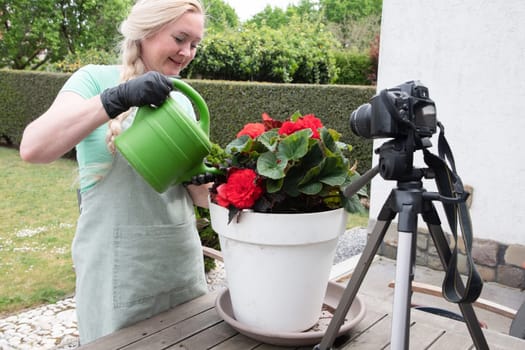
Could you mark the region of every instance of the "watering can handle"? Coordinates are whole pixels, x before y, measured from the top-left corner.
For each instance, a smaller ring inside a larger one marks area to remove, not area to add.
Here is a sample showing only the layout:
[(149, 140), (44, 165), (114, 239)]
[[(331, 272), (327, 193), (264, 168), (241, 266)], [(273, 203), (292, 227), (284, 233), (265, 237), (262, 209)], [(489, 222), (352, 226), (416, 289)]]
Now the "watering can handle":
[(206, 135), (209, 135), (209, 111), (207, 105), (204, 100), (202, 96), (194, 89), (188, 84), (178, 78), (171, 77), (173, 87), (181, 92), (185, 95), (196, 105), (199, 117), (199, 125)]
[[(174, 88), (178, 90), (187, 96), (196, 106), (198, 111), (199, 117), (199, 124), (204, 133), (208, 136), (209, 134), (209, 111), (207, 105), (201, 95), (194, 89), (188, 84), (178, 78), (171, 78)], [(223, 174), (224, 171), (213, 167), (209, 167), (203, 164), (198, 164), (200, 165), (189, 173), (196, 174), (202, 174), (206, 173), (217, 174)], [(191, 180), (189, 176), (186, 180), (186, 181)]]

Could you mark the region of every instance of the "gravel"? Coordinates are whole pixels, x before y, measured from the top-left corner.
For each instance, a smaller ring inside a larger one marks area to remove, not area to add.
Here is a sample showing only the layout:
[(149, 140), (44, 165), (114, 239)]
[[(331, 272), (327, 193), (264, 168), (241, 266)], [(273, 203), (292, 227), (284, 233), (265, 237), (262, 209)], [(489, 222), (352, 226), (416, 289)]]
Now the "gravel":
[(348, 230), (340, 237), (336, 250), (336, 254), (334, 260), (334, 265), (359, 254), (363, 251), (367, 241), (367, 229), (365, 228), (359, 227)]

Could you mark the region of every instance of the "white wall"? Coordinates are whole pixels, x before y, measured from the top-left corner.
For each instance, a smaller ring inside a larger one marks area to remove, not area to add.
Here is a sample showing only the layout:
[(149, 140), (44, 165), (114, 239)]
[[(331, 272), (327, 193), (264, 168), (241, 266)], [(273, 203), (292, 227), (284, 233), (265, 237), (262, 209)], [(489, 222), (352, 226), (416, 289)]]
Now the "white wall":
[[(378, 90), (393, 87), (409, 80), (419, 80), (429, 88), (430, 96), (436, 103), (438, 118), (445, 126), (447, 138), (453, 150), (458, 172), (464, 183), (475, 187), (471, 212), (475, 238), (491, 239), (507, 244), (525, 244), (525, 0), (384, 0), (378, 84)], [(370, 217), (374, 219), (395, 182), (383, 180), (379, 175), (373, 179)], [(425, 180), (425, 187), (429, 190), (435, 189), (432, 180)], [(386, 140), (376, 140), (375, 147), (379, 146)], [(437, 146), (437, 133), (431, 141)], [(440, 212), (441, 221), (446, 221), (445, 216)], [(417, 166), (422, 165), (422, 161), (418, 159)], [(421, 218), (419, 226), (424, 226)]]

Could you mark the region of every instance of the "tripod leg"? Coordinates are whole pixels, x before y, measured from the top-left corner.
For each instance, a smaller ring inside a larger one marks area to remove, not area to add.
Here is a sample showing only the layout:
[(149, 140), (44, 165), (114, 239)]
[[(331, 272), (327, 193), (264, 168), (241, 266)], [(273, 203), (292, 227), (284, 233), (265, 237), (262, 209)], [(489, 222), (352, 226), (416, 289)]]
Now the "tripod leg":
[[(429, 206), (424, 212), (422, 216), (427, 225), (444, 269), (447, 270), (452, 254), (444, 233), (442, 229), (440, 220), (434, 205), (430, 201)], [(458, 305), (462, 314), (476, 349), (481, 350), (489, 349), (488, 345), (484, 336), (471, 303), (459, 303)], [(458, 289), (464, 290), (463, 282), (459, 276), (457, 282)]]
[(415, 248), (415, 241), (416, 235), (412, 232), (405, 232), (399, 231), (398, 240), (398, 245), (396, 259), (395, 285), (396, 287), (394, 292), (391, 337), (391, 349), (395, 350), (402, 349), (408, 349), (409, 341), (410, 308), (411, 292), (411, 287), (414, 276)]
[[(393, 191), (394, 202), (399, 213), (398, 232), (398, 239), (396, 261), (396, 277), (395, 275), (396, 287), (394, 293), (391, 335), (391, 350), (408, 350), (409, 346), (410, 321), (411, 287), (414, 276), (417, 229), (417, 218), (422, 209), (422, 201), (421, 192), (419, 189), (420, 183), (407, 184)], [(417, 190), (411, 189), (410, 185), (415, 186)]]
[[(326, 350), (330, 349), (334, 342), (342, 325), (350, 307), (357, 293), (379, 247), (389, 226), (391, 219), (384, 221), (377, 221), (365, 247), (349, 282), (342, 296), (338, 306), (324, 336), (319, 344), (314, 347), (315, 350)], [(382, 217), (380, 213), (379, 219)]]

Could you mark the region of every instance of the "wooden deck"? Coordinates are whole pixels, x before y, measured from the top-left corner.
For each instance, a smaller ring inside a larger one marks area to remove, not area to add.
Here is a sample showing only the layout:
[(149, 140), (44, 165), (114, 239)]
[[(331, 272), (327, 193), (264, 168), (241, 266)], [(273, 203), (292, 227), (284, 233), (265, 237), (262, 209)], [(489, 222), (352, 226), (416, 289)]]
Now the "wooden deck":
[[(272, 349), (290, 349), (290, 347), (281, 347), (268, 344), (264, 344), (240, 334), (221, 319), (213, 307), (218, 293), (214, 292), (179, 306), (162, 314), (136, 324), (78, 348), (82, 350), (97, 349), (182, 349), (195, 350), (212, 349), (216, 350), (255, 349), (261, 350)], [(464, 323), (416, 310), (411, 310), (410, 349), (454, 350), (463, 349), (474, 349), (471, 338)], [(363, 320), (351, 330), (348, 336), (340, 337), (336, 343), (336, 349), (389, 349), (392, 304), (372, 296), (358, 294), (367, 306), (367, 313)], [(483, 330), (491, 350), (500, 349), (525, 349), (525, 341), (495, 331)], [(312, 345), (295, 349), (313, 349)]]

